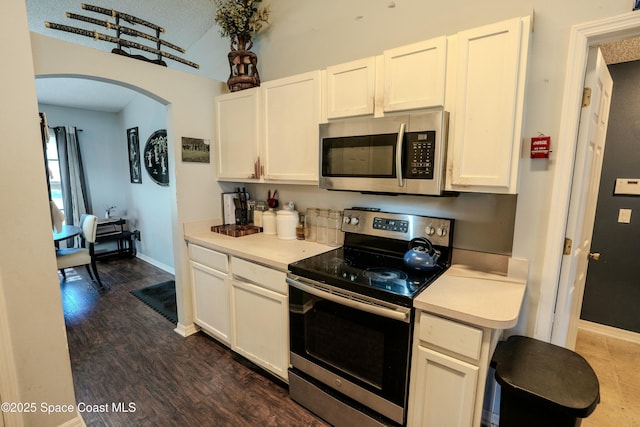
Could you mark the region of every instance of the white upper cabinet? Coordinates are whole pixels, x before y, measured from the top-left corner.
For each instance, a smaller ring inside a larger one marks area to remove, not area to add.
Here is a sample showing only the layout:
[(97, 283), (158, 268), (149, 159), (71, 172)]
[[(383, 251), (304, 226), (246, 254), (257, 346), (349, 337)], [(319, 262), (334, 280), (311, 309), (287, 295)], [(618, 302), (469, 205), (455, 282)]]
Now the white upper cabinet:
[(259, 87), (245, 90), (219, 96), (215, 98), (216, 116), (217, 173), (219, 179), (241, 179), (260, 178), (255, 176), (255, 168), (259, 155), (260, 133), (260, 98)]
[(219, 180), (243, 182), (286, 182), (302, 184), (318, 184), (318, 129), (321, 111), (321, 71), (315, 71), (263, 83), (261, 87), (244, 90), (216, 97), (217, 153), (218, 151), (217, 175)]
[(327, 110), (326, 114), (328, 119), (374, 114), (375, 100), (376, 66), (375, 56), (338, 65), (327, 67), (326, 72), (326, 100)]
[(263, 83), (261, 87), (263, 100), (264, 128), (263, 150), (264, 168), (264, 179), (270, 181), (292, 181), (300, 183), (318, 184), (319, 144), (319, 125), (321, 117), (321, 71), (314, 71)]
[(530, 30), (530, 17), (513, 19), (458, 33), (457, 38), (457, 66), (453, 72), (456, 76), (455, 100), (451, 109), (446, 189), (457, 191), (517, 194), (517, 184), (521, 142), (525, 83)]
[(425, 108), (444, 105), (445, 93), (445, 79), (447, 52), (447, 38), (443, 36), (436, 38), (384, 51), (384, 111), (389, 112), (403, 110)]

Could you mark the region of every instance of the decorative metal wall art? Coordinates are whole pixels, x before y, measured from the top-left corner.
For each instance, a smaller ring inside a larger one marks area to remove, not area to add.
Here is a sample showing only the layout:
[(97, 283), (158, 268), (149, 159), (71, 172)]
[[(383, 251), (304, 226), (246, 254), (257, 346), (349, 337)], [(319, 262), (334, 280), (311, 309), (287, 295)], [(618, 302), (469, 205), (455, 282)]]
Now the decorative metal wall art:
[(127, 129), (127, 138), (129, 162), (130, 176), (130, 182), (140, 184), (142, 183), (141, 170), (140, 154), (139, 143), (139, 137), (138, 126), (133, 128)]
[(169, 186), (169, 180), (168, 150), (167, 141), (167, 134), (165, 129), (154, 131), (147, 140), (144, 150), (143, 159), (145, 166), (145, 168), (153, 181), (159, 185), (164, 186)]
[[(95, 30), (88, 30), (76, 27), (45, 21), (46, 28), (55, 29), (117, 44), (117, 48), (112, 49), (113, 53), (164, 66), (168, 65), (161, 59), (164, 57), (187, 65), (194, 68), (198, 69), (200, 65), (161, 50), (162, 45), (182, 53), (186, 53), (184, 49), (176, 45), (160, 39), (160, 34), (166, 30), (157, 25), (132, 15), (114, 10), (82, 3), (82, 9), (110, 16), (115, 19), (115, 23), (69, 12), (65, 13), (68, 18), (99, 25), (107, 29), (117, 31), (115, 36), (99, 33)], [(155, 30), (155, 36), (121, 25), (121, 20), (133, 25), (139, 24)], [(123, 35), (134, 37), (139, 37), (156, 42), (156, 48), (122, 38)], [(157, 55), (156, 59), (148, 58), (142, 55), (135, 55), (124, 51), (122, 47), (137, 49)]]

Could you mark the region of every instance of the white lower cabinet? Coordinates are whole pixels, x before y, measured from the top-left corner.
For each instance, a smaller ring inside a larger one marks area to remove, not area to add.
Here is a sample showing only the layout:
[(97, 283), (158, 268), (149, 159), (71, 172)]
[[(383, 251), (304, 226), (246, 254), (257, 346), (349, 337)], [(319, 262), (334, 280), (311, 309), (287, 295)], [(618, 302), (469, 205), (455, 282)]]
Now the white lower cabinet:
[(286, 274), (236, 257), (232, 257), (232, 304), (233, 330), (232, 349), (243, 356), (288, 382), (289, 348), (288, 301), (287, 288), (285, 280)]
[(416, 377), (411, 379), (418, 382), (419, 386), (414, 397), (415, 409), (412, 413), (412, 421), (410, 425), (419, 426), (472, 426), (475, 393), (478, 377), (478, 367), (424, 347), (418, 346), (417, 356), (413, 360), (417, 362)]
[(419, 311), (416, 314), (412, 362), (407, 426), (412, 427), (464, 427), (480, 427), (484, 387), (491, 353), (496, 335), (492, 330), (473, 326)]
[(287, 273), (196, 245), (189, 244), (189, 251), (194, 313), (194, 321), (203, 331), (227, 345), (234, 351), (277, 376), (288, 382), (289, 349), (288, 298), (288, 287), (285, 280)]
[[(209, 334), (228, 345), (231, 343), (231, 319), (229, 301), (229, 279), (226, 267), (226, 255), (197, 246), (190, 246), (190, 264), (194, 314), (194, 322)], [(214, 266), (219, 268), (211, 268)]]

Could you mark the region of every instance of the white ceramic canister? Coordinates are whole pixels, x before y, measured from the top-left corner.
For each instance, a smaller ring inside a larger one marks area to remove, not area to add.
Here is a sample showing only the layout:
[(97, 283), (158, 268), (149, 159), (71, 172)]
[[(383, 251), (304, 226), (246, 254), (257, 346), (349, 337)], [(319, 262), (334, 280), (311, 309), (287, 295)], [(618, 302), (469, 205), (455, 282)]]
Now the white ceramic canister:
[(276, 234), (276, 228), (277, 230), (276, 221), (276, 215), (272, 208), (268, 210), (263, 212), (262, 219), (263, 233), (266, 234), (272, 235)]
[(291, 206), (286, 206), (285, 208), (278, 211), (276, 216), (277, 230), (277, 238), (287, 240), (292, 240), (296, 239), (296, 228), (299, 221), (299, 215), (297, 211), (293, 210)]

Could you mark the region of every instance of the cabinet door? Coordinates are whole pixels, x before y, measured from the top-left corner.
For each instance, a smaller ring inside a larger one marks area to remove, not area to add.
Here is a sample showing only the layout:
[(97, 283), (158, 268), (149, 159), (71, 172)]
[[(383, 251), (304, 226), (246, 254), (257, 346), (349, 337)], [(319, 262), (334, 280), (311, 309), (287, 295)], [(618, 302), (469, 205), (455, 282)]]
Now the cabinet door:
[(288, 381), (287, 371), (289, 360), (288, 298), (284, 295), (259, 287), (255, 285), (234, 279), (232, 283), (232, 298), (234, 334), (232, 348), (239, 353), (258, 365)]
[(408, 425), (428, 427), (434, 426), (467, 427), (471, 426), (473, 422), (475, 395), (479, 368), (462, 361), (420, 346), (414, 358), (414, 364), (417, 360), (417, 375), (410, 380), (416, 383), (412, 387), (414, 392), (410, 399)]
[(389, 50), (384, 51), (384, 111), (388, 112), (402, 110), (424, 108), (444, 105), (444, 96), (445, 82), (447, 38), (445, 36)]
[(190, 262), (191, 270), (192, 287), (194, 302), (194, 321), (212, 335), (226, 344), (231, 345), (231, 323), (229, 290), (228, 275), (192, 261)]
[(317, 184), (318, 180), (319, 145), (319, 127), (321, 107), (321, 71), (312, 72), (263, 83), (261, 87), (263, 91), (264, 119), (264, 148), (265, 180), (293, 181), (306, 182), (310, 184)]
[(216, 140), (218, 156), (217, 169), (217, 175), (219, 180), (232, 179), (239, 179), (260, 178), (255, 176), (255, 163), (258, 159), (260, 138), (259, 113), (259, 88), (253, 88), (215, 97), (216, 109)]
[(326, 68), (326, 88), (327, 110), (327, 119), (374, 114), (375, 96), (375, 67), (376, 63), (375, 57), (371, 57)]
[(447, 186), (448, 190), (500, 193), (516, 193), (521, 141), (524, 92), (529, 34), (529, 19), (518, 18), (458, 33), (458, 62), (455, 111), (450, 112), (452, 133), (449, 141)]

